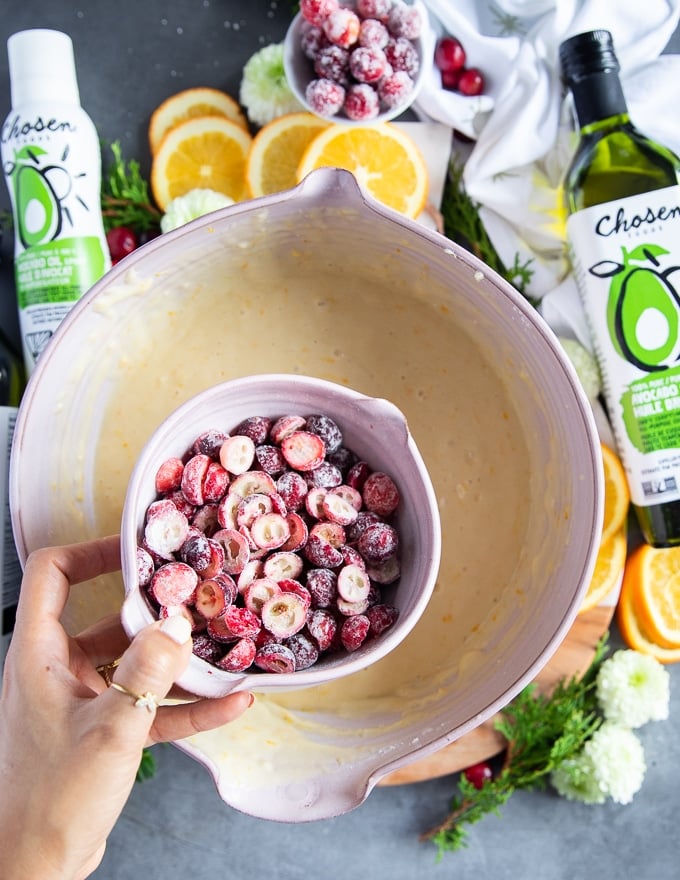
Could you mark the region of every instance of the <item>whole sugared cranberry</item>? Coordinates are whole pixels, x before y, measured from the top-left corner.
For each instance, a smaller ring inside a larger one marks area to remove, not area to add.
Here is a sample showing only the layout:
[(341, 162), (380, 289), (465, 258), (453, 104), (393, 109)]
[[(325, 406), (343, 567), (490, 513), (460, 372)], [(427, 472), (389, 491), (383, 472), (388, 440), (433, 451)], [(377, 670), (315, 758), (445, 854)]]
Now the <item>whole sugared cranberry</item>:
[(386, 22), (392, 5), (392, 0), (357, 0), (357, 11), (362, 17), (376, 19), (382, 22)]
[(436, 45), (434, 58), (435, 64), (440, 71), (447, 72), (460, 70), (464, 67), (466, 60), (466, 53), (460, 41), (456, 37), (447, 36), (441, 38)]
[(405, 104), (414, 87), (414, 83), (411, 77), (404, 71), (397, 71), (383, 78), (378, 85), (378, 91), (380, 99), (384, 106), (390, 109), (398, 107)]
[(384, 50), (387, 59), (394, 71), (403, 70), (415, 79), (420, 68), (420, 62), (416, 48), (410, 40), (402, 37), (391, 38)]
[(391, 34), (397, 37), (403, 37), (410, 40), (417, 39), (420, 35), (422, 27), (422, 21), (420, 12), (416, 7), (407, 5), (400, 0), (396, 0), (388, 13), (387, 26)]
[(358, 47), (352, 51), (349, 61), (350, 71), (355, 80), (359, 82), (372, 83), (378, 82), (385, 74), (388, 64), (386, 57), (382, 49), (375, 47)]
[(329, 79), (314, 79), (306, 86), (305, 97), (312, 111), (322, 116), (330, 117), (335, 115), (342, 109), (345, 98), (345, 90), (343, 86)]
[(389, 32), (384, 24), (376, 19), (367, 18), (361, 22), (358, 42), (360, 46), (369, 47), (376, 47), (382, 49), (387, 45), (390, 36)]
[(328, 40), (322, 28), (318, 25), (309, 25), (301, 31), (300, 44), (304, 55), (311, 60), (314, 60), (320, 51), (324, 48), (329, 45)]
[(325, 33), (330, 42), (343, 48), (349, 48), (357, 42), (359, 36), (360, 26), (360, 19), (354, 11), (345, 7), (340, 7), (325, 18), (322, 25)]
[(301, 0), (300, 5), (300, 10), (303, 17), (312, 24), (319, 25), (333, 12), (337, 10), (339, 6), (339, 0)]
[(357, 83), (348, 89), (344, 104), (344, 109), (348, 118), (354, 121), (361, 121), (375, 118), (379, 113), (380, 108), (378, 95), (375, 89), (367, 83)]
[(483, 93), (485, 84), (483, 75), (479, 69), (474, 67), (463, 70), (458, 81), (457, 89), (462, 94), (466, 96), (477, 96)]
[(350, 56), (348, 50), (335, 45), (329, 45), (319, 51), (314, 61), (314, 70), (318, 77), (322, 79), (328, 79), (338, 83), (346, 87), (349, 83), (349, 78), (350, 70), (349, 66)]

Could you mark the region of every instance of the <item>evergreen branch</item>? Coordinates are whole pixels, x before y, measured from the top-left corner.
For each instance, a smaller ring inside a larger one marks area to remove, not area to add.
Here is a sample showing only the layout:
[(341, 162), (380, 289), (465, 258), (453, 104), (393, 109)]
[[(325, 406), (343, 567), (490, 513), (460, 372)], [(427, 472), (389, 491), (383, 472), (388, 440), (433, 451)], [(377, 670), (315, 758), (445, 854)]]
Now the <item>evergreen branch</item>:
[(530, 267), (531, 259), (521, 262), (518, 254), (515, 254), (513, 265), (508, 268), (502, 261), (491, 241), (479, 214), (479, 205), (473, 201), (464, 189), (463, 180), (464, 165), (453, 160), (450, 164), (444, 190), (441, 206), (445, 234), (450, 238), (467, 249), (523, 293), (531, 278), (533, 271)]
[(535, 684), (529, 685), (502, 711), (494, 726), (507, 741), (502, 767), (496, 776), (478, 789), (462, 774), (458, 781), (458, 792), (451, 802), (449, 813), (441, 822), (420, 836), (420, 840), (431, 840), (438, 848), (438, 859), (446, 852), (461, 849), (467, 842), (466, 826), (474, 824), (490, 813), (500, 815), (500, 809), (516, 790), (528, 790), (544, 787), (551, 773), (564, 761), (576, 755), (603, 722), (597, 711), (595, 683), (598, 670), (606, 657), (608, 634), (604, 634), (597, 646), (593, 660), (583, 676), (560, 680), (550, 695), (539, 694)]
[(127, 226), (137, 232), (158, 230), (161, 214), (150, 198), (147, 181), (142, 176), (139, 163), (135, 160), (124, 161), (119, 142), (115, 141), (108, 146), (112, 157), (102, 178), (101, 203), (102, 214), (106, 231), (114, 227)]
[(157, 768), (156, 759), (149, 748), (144, 748), (142, 754), (139, 767), (137, 771), (136, 778), (136, 782), (142, 782), (151, 778), (155, 775)]

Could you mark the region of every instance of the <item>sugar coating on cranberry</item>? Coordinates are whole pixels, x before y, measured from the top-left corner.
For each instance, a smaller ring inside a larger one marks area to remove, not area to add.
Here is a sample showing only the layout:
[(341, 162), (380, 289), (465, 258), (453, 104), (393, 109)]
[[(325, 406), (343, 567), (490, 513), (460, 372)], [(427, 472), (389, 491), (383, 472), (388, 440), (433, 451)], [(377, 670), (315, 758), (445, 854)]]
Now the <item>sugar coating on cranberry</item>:
[(377, 19), (382, 22), (387, 21), (388, 15), (392, 5), (393, 0), (357, 0), (356, 8), (359, 15), (365, 18)]
[(358, 39), (360, 27), (360, 20), (357, 14), (352, 10), (345, 7), (340, 7), (328, 15), (321, 23), (325, 34), (331, 43), (344, 48), (348, 48), (354, 45)]
[(368, 83), (358, 83), (349, 87), (345, 100), (344, 109), (348, 118), (354, 121), (364, 121), (372, 119), (379, 115), (380, 110), (379, 99), (376, 90), (371, 87)]
[(320, 50), (314, 60), (314, 70), (317, 76), (322, 79), (329, 79), (345, 87), (349, 85), (350, 75), (350, 53), (345, 49), (335, 45), (331, 45)]
[(137, 550), (137, 580), (159, 617), (185, 615), (196, 637), (194, 653), (206, 662), (229, 673), (288, 672), (310, 668), (329, 652), (352, 652), (394, 624), (399, 611), (383, 599), (382, 590), (399, 580), (399, 539), (392, 519), (400, 494), (390, 475), (376, 470), (345, 445), (341, 427), (325, 413), (303, 416), (292, 414), (273, 419), (252, 415), (227, 432), (217, 428), (201, 433), (182, 456), (169, 457), (157, 470), (157, 496), (147, 509)]
[(312, 24), (319, 24), (339, 7), (339, 0), (301, 0), (300, 5), (300, 10), (303, 17)]
[(308, 416), (305, 421), (305, 430), (319, 436), (324, 442), (327, 455), (335, 452), (339, 449), (343, 442), (343, 435), (341, 430), (335, 421), (325, 414), (313, 414)]
[(383, 49), (388, 43), (390, 34), (386, 26), (378, 20), (373, 18), (366, 18), (361, 22), (358, 41), (360, 47), (371, 47)]
[(343, 86), (330, 79), (322, 78), (311, 80), (308, 84), (305, 91), (305, 98), (313, 112), (325, 117), (332, 117), (339, 113), (343, 106), (345, 98), (345, 90)]
[(385, 74), (388, 63), (385, 54), (382, 49), (376, 46), (366, 47), (360, 46), (353, 51), (350, 57), (349, 65), (352, 76), (359, 82), (372, 84), (378, 82)]
[(378, 93), (381, 101), (386, 107), (393, 108), (398, 107), (405, 103), (414, 88), (414, 81), (406, 71), (396, 71), (389, 75), (383, 78), (378, 85)]
[(417, 50), (409, 40), (403, 37), (398, 37), (389, 39), (388, 44), (383, 48), (388, 61), (394, 71), (402, 70), (409, 74), (414, 80), (420, 70), (420, 61)]
[(387, 21), (387, 25), (390, 31), (393, 35), (411, 40), (417, 39), (420, 36), (422, 27), (422, 19), (419, 11), (416, 7), (408, 5), (400, 0), (395, 0), (388, 14)]

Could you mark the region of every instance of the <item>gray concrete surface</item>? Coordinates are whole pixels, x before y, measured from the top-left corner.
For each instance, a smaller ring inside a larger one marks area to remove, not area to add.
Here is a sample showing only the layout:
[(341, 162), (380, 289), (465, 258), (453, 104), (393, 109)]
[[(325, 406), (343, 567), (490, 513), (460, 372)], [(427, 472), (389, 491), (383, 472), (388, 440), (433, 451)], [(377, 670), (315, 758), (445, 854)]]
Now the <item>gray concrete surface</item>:
[[(630, 806), (609, 805), (590, 807), (567, 802), (550, 791), (515, 794), (499, 817), (490, 817), (471, 829), (468, 848), (437, 863), (435, 847), (418, 841), (419, 834), (443, 817), (455, 788), (455, 776), (412, 785), (375, 789), (365, 804), (345, 816), (305, 825), (275, 824), (243, 815), (224, 805), (205, 770), (172, 746), (155, 747), (159, 770), (154, 779), (136, 786), (110, 841), (96, 880), (156, 880), (185, 877), (241, 880), (370, 877), (376, 880), (415, 880), (420, 877), (509, 880), (566, 880), (572, 878), (667, 880), (680, 876), (677, 812), (680, 805), (680, 665), (670, 668), (672, 679), (671, 720), (645, 726), (640, 732), (649, 766), (643, 788)], [(291, 15), (293, 0), (117, 0), (84, 0), (80, 4), (64, 0), (25, 0), (6, 5), (0, 20), (0, 48), (11, 33), (27, 27), (44, 26), (67, 30), (75, 41), (82, 102), (94, 120), (102, 139), (119, 139), (126, 155), (139, 158), (147, 172), (146, 126), (151, 109), (172, 92), (197, 84), (214, 85), (236, 94), (244, 61), (260, 46), (281, 39)], [(10, 264), (5, 258), (0, 266), (0, 319), (11, 335), (17, 332)], [(10, 108), (5, 48), (0, 51), (0, 116)], [(6, 188), (0, 187), (0, 209), (9, 207)], [(2, 243), (5, 256), (11, 243)]]

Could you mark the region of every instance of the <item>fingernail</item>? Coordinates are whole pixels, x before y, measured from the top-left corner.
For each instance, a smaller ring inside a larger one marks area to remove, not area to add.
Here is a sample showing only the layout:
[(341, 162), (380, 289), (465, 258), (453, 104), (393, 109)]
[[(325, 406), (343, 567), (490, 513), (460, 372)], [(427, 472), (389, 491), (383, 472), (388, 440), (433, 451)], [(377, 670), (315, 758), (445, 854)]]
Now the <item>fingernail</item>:
[(178, 615), (174, 615), (163, 619), (160, 626), (160, 630), (166, 635), (178, 644), (184, 644), (190, 639), (192, 626), (185, 617)]
[(255, 700), (255, 695), (251, 692), (249, 695), (249, 699), (248, 708), (250, 708), (253, 704)]

